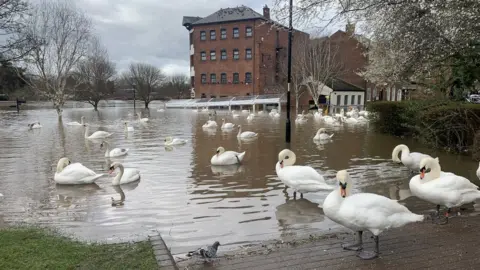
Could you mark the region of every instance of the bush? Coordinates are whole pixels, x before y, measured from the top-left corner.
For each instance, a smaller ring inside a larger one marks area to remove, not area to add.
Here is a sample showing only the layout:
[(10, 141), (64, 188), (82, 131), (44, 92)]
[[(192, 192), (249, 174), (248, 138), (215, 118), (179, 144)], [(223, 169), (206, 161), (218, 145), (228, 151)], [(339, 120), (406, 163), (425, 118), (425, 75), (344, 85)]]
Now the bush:
[[(371, 120), (377, 131), (397, 136), (413, 136), (420, 140), (424, 143), (436, 148), (443, 148), (450, 151), (461, 152), (472, 150), (475, 140), (475, 135), (480, 126), (480, 105), (460, 102), (454, 102), (442, 100), (424, 100), (418, 101), (387, 102), (387, 101), (368, 103), (368, 110), (372, 112), (374, 116)], [(480, 156), (480, 144), (479, 147), (479, 158)]]

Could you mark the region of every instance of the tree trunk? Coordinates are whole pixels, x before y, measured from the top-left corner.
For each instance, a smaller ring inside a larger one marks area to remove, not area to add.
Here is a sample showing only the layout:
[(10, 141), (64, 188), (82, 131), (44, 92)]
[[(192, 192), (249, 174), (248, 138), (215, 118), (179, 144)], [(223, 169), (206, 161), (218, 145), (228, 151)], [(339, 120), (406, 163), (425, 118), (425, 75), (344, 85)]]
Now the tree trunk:
[(94, 101), (93, 108), (94, 106), (94, 111), (98, 111), (98, 105), (99, 101)]
[(145, 100), (144, 102), (145, 104), (145, 109), (149, 109), (149, 106), (148, 108), (150, 101)]

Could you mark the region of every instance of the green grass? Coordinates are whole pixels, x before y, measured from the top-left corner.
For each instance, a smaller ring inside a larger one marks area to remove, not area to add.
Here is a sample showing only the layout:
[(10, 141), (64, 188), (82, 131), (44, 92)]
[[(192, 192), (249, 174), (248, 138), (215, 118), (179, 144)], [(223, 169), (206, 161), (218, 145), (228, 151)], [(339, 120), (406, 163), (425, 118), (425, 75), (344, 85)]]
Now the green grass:
[(57, 235), (47, 230), (36, 228), (13, 227), (13, 228), (0, 229), (0, 269), (90, 269), (158, 269), (151, 244), (147, 241), (138, 243), (120, 244), (91, 244), (79, 242), (62, 236)]

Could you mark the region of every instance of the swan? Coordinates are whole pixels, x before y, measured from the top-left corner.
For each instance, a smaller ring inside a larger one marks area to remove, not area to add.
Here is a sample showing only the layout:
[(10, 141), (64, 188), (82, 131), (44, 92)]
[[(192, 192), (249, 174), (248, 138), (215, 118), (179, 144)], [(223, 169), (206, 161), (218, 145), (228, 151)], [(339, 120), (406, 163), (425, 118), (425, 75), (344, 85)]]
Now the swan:
[(335, 117), (345, 117), (345, 112), (343, 108), (340, 110), (340, 113), (335, 114)]
[(295, 119), (295, 123), (298, 124), (303, 124), (308, 122), (308, 118), (304, 117), (303, 115), (300, 115)]
[(166, 137), (164, 141), (166, 146), (177, 145), (182, 145), (187, 143), (187, 140), (183, 139), (168, 137)]
[(96, 182), (94, 181), (103, 176), (105, 174), (97, 174), (93, 171), (84, 166), (80, 163), (75, 163), (71, 164), (70, 160), (65, 157), (60, 159), (57, 165), (57, 169), (54, 177), (54, 181), (58, 184), (90, 184)]
[(476, 175), (478, 179), (479, 178), (480, 180), (480, 163), (479, 161), (479, 166), (476, 171)]
[(137, 113), (138, 119), (140, 122), (144, 122), (144, 123), (149, 121), (149, 118), (143, 118), (141, 117), (141, 113), (139, 112)]
[(241, 129), (241, 125), (238, 125), (238, 131), (237, 138), (245, 139), (254, 138), (258, 136), (258, 133), (257, 133), (250, 131), (246, 131), (242, 132)]
[(317, 132), (313, 139), (314, 140), (327, 140), (331, 139), (334, 135), (335, 134), (328, 135), (325, 128), (320, 128)]
[(323, 116), (323, 119), (325, 123), (329, 124), (333, 124), (336, 120), (335, 118), (329, 115), (325, 115), (327, 116)]
[(223, 122), (221, 128), (222, 129), (230, 129), (234, 128), (235, 125), (232, 123), (226, 123), (224, 118), (223, 117), (222, 122)]
[(85, 124), (84, 120), (85, 118), (85, 116), (81, 116), (81, 123), (77, 122), (76, 121), (67, 123), (66, 125), (73, 126), (80, 126)]
[(42, 128), (42, 124), (41, 126), (40, 122), (34, 122), (36, 123), (32, 123), (28, 124), (29, 129), (35, 129)]
[(250, 110), (243, 110), (240, 112), (245, 113), (250, 113)]
[(348, 124), (357, 124), (359, 122), (356, 118), (352, 117), (347, 117), (349, 118), (343, 117), (342, 118), (343, 122), (347, 123)]
[(122, 164), (118, 162), (113, 162), (115, 163), (112, 163), (109, 169), (109, 173), (111, 174), (115, 171), (116, 167), (120, 169), (120, 173), (116, 175), (112, 181), (112, 185), (118, 185), (131, 183), (140, 180), (140, 172), (138, 169), (130, 168), (125, 168)]
[(365, 230), (370, 231), (374, 236), (375, 246), (374, 251), (363, 251), (357, 255), (363, 259), (372, 259), (378, 257), (379, 251), (379, 236), (385, 229), (401, 227), (409, 223), (424, 221), (424, 216), (412, 213), (407, 208), (396, 201), (383, 196), (371, 193), (363, 193), (351, 194), (352, 186), (348, 172), (345, 169), (337, 172), (336, 176), (339, 183), (339, 187), (332, 191), (325, 199), (322, 207), (325, 215), (330, 219), (352, 230), (357, 232), (357, 238), (355, 243), (342, 245), (343, 249), (358, 251), (363, 248), (362, 235)]
[(128, 127), (128, 122), (124, 122), (125, 129), (124, 127), (125, 132), (133, 132), (134, 130), (134, 128), (129, 126)]
[[(412, 171), (416, 173), (420, 170), (419, 164), (423, 158), (432, 158), (432, 157), (426, 154), (421, 153), (417, 152), (412, 152), (410, 153), (409, 147), (403, 144), (401, 144), (396, 146), (393, 150), (392, 155), (392, 160), (397, 163), (402, 163)], [(401, 156), (399, 160), (398, 156), (401, 151)]]
[(115, 148), (111, 150), (110, 149), (110, 145), (108, 141), (103, 141), (100, 145), (101, 149), (105, 144), (106, 146), (105, 157), (117, 157), (126, 155), (128, 153), (129, 149), (121, 148)]
[(362, 110), (358, 112), (359, 115), (364, 117), (368, 117), (369, 113), (369, 112), (365, 110)]
[(165, 109), (161, 108), (156, 110), (158, 111), (156, 112), (165, 112)]
[(233, 118), (237, 118), (241, 116), (240, 115), (234, 111), (232, 111), (232, 116)]
[(85, 129), (85, 133), (84, 137), (88, 139), (92, 139), (105, 138), (110, 136), (114, 133), (109, 133), (105, 131), (97, 131), (91, 134), (90, 136), (88, 135), (89, 131), (89, 126), (88, 124), (84, 124)]
[(240, 164), (242, 161), (244, 157), (246, 152), (245, 151), (241, 153), (236, 152), (232, 151), (225, 151), (225, 149), (221, 146), (217, 148), (216, 153), (211, 159), (211, 165), (229, 165)]
[[(437, 217), (439, 217), (440, 206), (446, 206), (447, 210), (445, 213), (445, 221), (436, 223), (440, 224), (447, 224), (451, 208), (456, 207), (473, 202), (478, 199), (480, 199), (480, 191), (478, 190), (478, 186), (470, 182), (467, 178), (446, 172), (442, 173), (438, 158), (427, 157), (422, 159), (419, 164), (420, 170), (420, 174), (411, 178), (409, 185), (412, 194), (424, 200), (437, 205)], [(426, 171), (430, 168), (430, 172)]]
[(280, 114), (277, 112), (270, 112), (269, 115), (273, 118), (280, 118)]
[(201, 127), (206, 128), (217, 128), (217, 124), (216, 121), (211, 120), (211, 117), (209, 117), (209, 120)]
[(323, 116), (323, 113), (321, 109), (318, 109), (318, 111), (314, 113), (314, 119), (318, 121), (321, 120), (322, 120)]
[(296, 156), (294, 152), (288, 149), (283, 149), (278, 156), (278, 161), (276, 164), (276, 172), (278, 177), (286, 187), (285, 188), (289, 187), (294, 189), (294, 198), (296, 198), (296, 192), (301, 193), (301, 198), (303, 198), (303, 193), (314, 192), (325, 190), (330, 190), (334, 189), (330, 185), (326, 184), (324, 178), (316, 170), (309, 166), (294, 165), (296, 160)]
[(254, 114), (249, 114), (246, 119), (249, 121), (252, 121), (254, 118)]

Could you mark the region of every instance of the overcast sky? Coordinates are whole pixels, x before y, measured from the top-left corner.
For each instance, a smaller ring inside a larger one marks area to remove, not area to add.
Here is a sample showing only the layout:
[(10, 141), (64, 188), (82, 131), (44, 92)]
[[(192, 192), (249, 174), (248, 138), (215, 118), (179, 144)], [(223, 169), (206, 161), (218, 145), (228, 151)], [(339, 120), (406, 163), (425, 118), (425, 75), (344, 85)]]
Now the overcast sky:
[(93, 18), (97, 34), (101, 37), (102, 41), (108, 49), (111, 59), (116, 63), (119, 70), (124, 70), (132, 61), (149, 63), (161, 68), (167, 73), (181, 73), (188, 74), (189, 60), (189, 51), (188, 32), (181, 24), (183, 16), (207, 16), (222, 8), (233, 7), (244, 5), (252, 8), (261, 14), (264, 5), (272, 6), (272, 0), (257, 1), (250, 0), (132, 0), (76, 0), (78, 7), (83, 9)]

